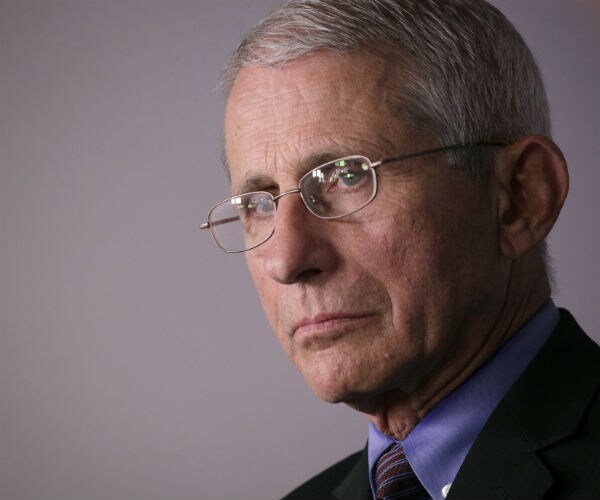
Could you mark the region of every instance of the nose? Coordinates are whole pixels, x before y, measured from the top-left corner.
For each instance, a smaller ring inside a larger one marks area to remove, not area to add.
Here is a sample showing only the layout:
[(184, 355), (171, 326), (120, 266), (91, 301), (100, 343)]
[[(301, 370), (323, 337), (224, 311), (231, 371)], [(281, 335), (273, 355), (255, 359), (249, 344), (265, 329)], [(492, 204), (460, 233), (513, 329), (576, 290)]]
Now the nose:
[(278, 201), (275, 224), (275, 230), (272, 238), (254, 251), (258, 251), (254, 257), (262, 259), (262, 265), (267, 275), (273, 280), (282, 284), (288, 284), (313, 281), (331, 273), (337, 265), (338, 257), (334, 242), (330, 240), (327, 228), (332, 222), (317, 218), (308, 211), (298, 193), (291, 193)]

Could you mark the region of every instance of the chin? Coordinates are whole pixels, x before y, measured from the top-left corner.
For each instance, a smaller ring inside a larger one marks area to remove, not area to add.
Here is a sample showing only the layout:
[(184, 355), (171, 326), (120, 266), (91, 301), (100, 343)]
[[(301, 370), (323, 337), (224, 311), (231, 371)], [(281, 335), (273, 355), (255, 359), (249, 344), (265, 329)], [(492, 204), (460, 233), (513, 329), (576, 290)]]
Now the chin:
[(310, 388), (319, 398), (325, 402), (334, 404), (339, 403), (345, 403), (350, 404), (354, 402), (362, 400), (380, 392), (381, 389), (377, 387), (371, 387), (366, 380), (362, 379), (358, 381), (349, 380), (339, 376), (339, 374), (335, 373), (327, 377), (312, 377), (308, 375), (304, 375), (305, 380)]
[(364, 371), (359, 370), (355, 372), (351, 370), (346, 371), (333, 369), (329, 366), (319, 368), (313, 365), (309, 371), (301, 371), (307, 384), (320, 399), (328, 403), (344, 403), (360, 411), (368, 413), (373, 405), (380, 401), (393, 391), (398, 397), (405, 396), (411, 392), (411, 387), (414, 382), (414, 377), (408, 377), (412, 384), (399, 377), (397, 373), (375, 373), (369, 371), (367, 377)]
[(361, 396), (355, 393), (345, 392), (341, 391), (323, 390), (315, 389), (312, 385), (311, 388), (316, 395), (320, 399), (326, 403), (335, 404), (344, 403), (349, 404), (356, 399), (361, 399)]
[(304, 375), (305, 380), (310, 389), (315, 393), (315, 395), (325, 402), (334, 404), (344, 402), (351, 398), (354, 391), (345, 383), (337, 377), (327, 378), (318, 377), (317, 378)]
[(362, 362), (364, 358), (357, 362), (348, 356), (342, 355), (336, 350), (330, 350), (319, 354), (300, 357), (293, 360), (308, 386), (324, 402), (333, 403), (348, 402), (367, 398), (384, 390), (389, 383), (389, 377), (384, 372), (379, 373), (373, 370), (371, 366), (365, 366)]

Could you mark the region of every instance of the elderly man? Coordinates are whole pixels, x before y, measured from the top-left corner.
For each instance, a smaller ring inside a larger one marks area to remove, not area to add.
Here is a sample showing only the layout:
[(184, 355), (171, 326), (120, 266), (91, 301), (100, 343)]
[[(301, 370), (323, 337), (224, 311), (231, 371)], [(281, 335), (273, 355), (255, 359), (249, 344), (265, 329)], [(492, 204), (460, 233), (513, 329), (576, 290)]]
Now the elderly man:
[(569, 187), (565, 159), (551, 139), (546, 97), (539, 72), (524, 41), (498, 10), (481, 0), (294, 0), (265, 19), (246, 36), (225, 70), (228, 99), (225, 123), (225, 146), (233, 196), (213, 207), (205, 224), (222, 250), (244, 254), (266, 314), (285, 351), (319, 397), (328, 402), (341, 402), (369, 416), (368, 447), (336, 464), (292, 492), (287, 498), (590, 498), (600, 496), (600, 349), (584, 334), (569, 314), (552, 303), (543, 242), (557, 219)]

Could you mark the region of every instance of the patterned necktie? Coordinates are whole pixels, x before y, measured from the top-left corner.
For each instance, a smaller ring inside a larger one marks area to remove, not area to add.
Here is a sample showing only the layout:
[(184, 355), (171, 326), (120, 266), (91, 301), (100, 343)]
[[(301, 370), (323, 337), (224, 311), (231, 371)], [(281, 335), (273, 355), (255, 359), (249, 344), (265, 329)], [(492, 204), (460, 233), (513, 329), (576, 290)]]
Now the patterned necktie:
[(390, 500), (394, 499), (413, 500), (429, 499), (431, 498), (418, 479), (408, 462), (401, 444), (395, 444), (388, 449), (378, 460), (375, 467), (375, 478), (376, 496), (377, 500)]

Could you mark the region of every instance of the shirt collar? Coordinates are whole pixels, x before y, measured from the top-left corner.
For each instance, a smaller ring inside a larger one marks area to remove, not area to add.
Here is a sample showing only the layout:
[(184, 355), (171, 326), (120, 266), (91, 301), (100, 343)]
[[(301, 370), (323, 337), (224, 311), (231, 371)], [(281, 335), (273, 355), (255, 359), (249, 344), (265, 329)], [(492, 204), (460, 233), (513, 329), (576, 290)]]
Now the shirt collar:
[[(529, 364), (558, 324), (560, 314), (551, 299), (500, 349), (482, 366), (461, 385), (442, 400), (419, 422), (403, 442), (404, 450), (410, 464), (417, 476), (434, 500), (444, 499), (443, 489), (448, 490), (474, 441), (494, 409), (512, 385)], [(373, 491), (373, 468), (380, 455), (395, 441), (382, 433), (371, 423), (369, 428), (368, 457), (371, 486)]]

